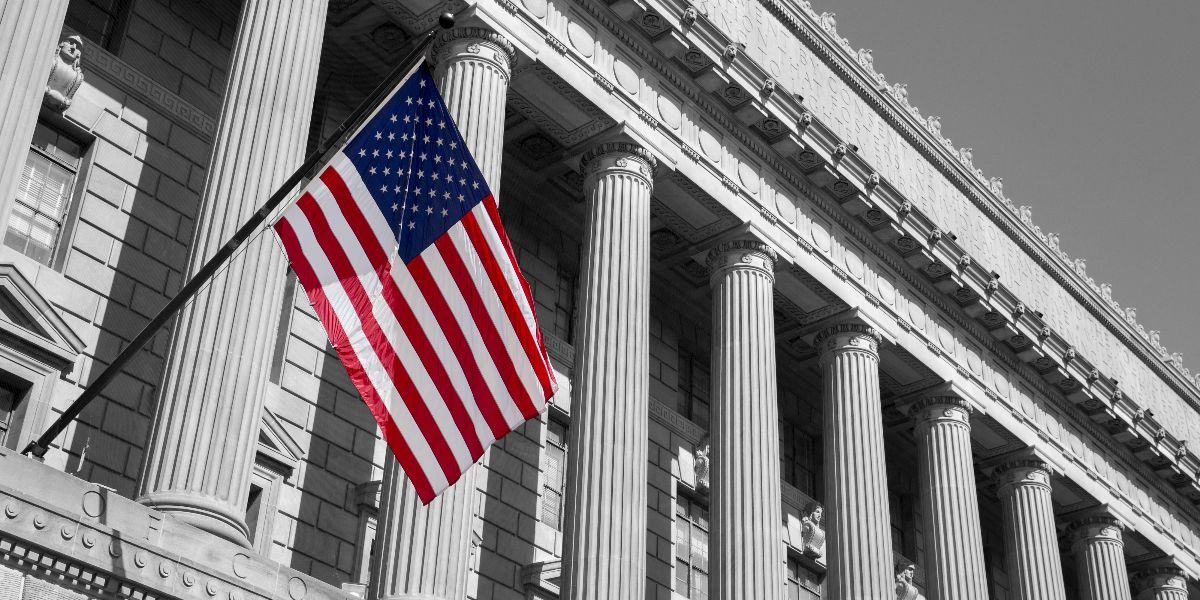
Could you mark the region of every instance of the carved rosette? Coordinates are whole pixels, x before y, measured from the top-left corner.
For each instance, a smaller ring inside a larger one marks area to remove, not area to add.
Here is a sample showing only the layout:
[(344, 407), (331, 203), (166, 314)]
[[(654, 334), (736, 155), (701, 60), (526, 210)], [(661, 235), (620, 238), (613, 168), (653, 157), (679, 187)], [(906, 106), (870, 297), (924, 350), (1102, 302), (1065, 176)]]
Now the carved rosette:
[(764, 276), (770, 281), (774, 281), (774, 267), (778, 257), (777, 253), (764, 243), (752, 240), (736, 240), (720, 244), (709, 252), (706, 262), (710, 273), (711, 281), (715, 282), (730, 270), (748, 270)]
[(579, 171), (585, 176), (585, 187), (592, 178), (613, 174), (627, 174), (641, 179), (648, 185), (652, 185), (655, 172), (657, 168), (657, 160), (648, 150), (639, 145), (626, 142), (610, 142), (597, 145), (582, 156)]

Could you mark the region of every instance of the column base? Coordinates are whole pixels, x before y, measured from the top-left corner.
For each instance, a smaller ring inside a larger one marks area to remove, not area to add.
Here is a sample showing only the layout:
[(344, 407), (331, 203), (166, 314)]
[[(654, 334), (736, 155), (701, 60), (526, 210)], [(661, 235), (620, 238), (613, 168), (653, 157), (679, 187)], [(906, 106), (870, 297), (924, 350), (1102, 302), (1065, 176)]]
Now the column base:
[(138, 502), (167, 514), (184, 523), (215, 535), (245, 548), (251, 548), (252, 544), (249, 539), (249, 530), (244, 519), (244, 515), (234, 513), (228, 505), (211, 498), (175, 492), (157, 492), (144, 495), (138, 498)]

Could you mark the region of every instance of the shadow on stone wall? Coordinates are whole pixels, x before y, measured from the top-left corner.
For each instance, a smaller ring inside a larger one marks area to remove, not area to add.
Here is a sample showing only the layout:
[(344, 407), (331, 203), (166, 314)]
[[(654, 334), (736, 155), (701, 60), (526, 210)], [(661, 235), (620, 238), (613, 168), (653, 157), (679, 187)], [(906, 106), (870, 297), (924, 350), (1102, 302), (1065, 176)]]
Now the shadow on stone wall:
[(293, 557), (290, 566), (333, 585), (352, 581), (359, 556), (357, 545), (360, 522), (359, 507), (355, 505), (354, 487), (372, 480), (376, 424), (369, 410), (357, 394), (344, 367), (331, 347), (326, 345), (316, 401), (310, 426), (311, 439), (302, 481), (298, 482), (302, 495), (292, 547)]

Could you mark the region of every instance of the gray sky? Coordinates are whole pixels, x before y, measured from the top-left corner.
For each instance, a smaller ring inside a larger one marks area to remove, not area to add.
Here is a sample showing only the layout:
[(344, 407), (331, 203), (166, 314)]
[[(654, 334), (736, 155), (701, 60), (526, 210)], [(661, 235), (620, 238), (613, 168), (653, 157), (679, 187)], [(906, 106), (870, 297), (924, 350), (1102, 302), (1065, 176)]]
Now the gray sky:
[(943, 133), (961, 147), (973, 147), (974, 163), (988, 176), (1004, 177), (1004, 190), (1016, 205), (1032, 205), (1034, 221), (1045, 231), (1061, 232), (1061, 246), (1073, 257), (1085, 257), (1090, 277), (1113, 284), (1113, 297), (1123, 306), (1135, 306), (1145, 328), (1161, 330), (1163, 346), (1184, 354), (1184, 363), (1195, 372), (1200, 363), (1200, 286), (1195, 268), (1200, 258), (1200, 40), (1200, 0), (1000, 0), (813, 0), (814, 10), (836, 12), (838, 31), (856, 48), (873, 48), (874, 66), (892, 82), (908, 83), (909, 99), (926, 115), (940, 115)]

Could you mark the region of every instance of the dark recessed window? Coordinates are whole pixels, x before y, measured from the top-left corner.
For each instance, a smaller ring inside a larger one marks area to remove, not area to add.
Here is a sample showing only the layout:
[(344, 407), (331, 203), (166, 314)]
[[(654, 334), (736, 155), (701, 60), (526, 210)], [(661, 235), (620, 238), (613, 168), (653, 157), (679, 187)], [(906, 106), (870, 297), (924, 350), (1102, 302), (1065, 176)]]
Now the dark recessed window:
[(116, 52), (124, 31), (133, 0), (71, 0), (69, 6), (65, 21), (66, 26), (78, 32), (84, 37), (111, 52)]

